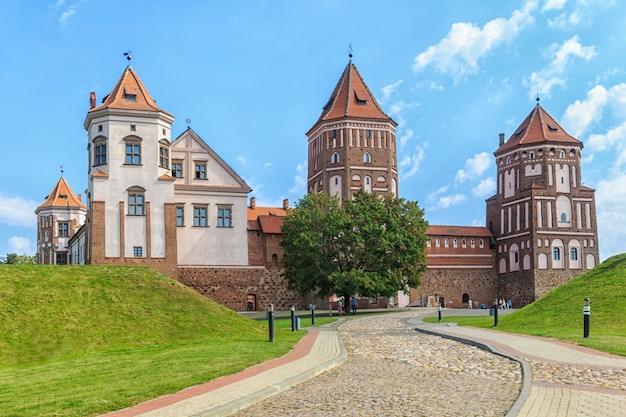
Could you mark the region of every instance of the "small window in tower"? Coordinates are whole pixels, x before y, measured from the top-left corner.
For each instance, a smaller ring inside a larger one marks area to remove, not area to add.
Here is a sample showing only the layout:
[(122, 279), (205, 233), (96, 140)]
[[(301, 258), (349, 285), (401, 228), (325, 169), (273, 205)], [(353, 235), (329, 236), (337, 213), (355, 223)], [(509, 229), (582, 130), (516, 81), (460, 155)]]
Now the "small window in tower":
[(551, 132), (554, 132), (558, 131), (558, 128), (551, 125), (552, 124), (547, 124), (548, 128)]
[(337, 136), (337, 131), (335, 130), (333, 130), (333, 138), (336, 138)]
[(124, 97), (127, 102), (137, 102), (137, 94), (135, 93), (129, 92), (124, 89)]
[(370, 138), (371, 136), (371, 130), (366, 130), (366, 138)]
[(535, 158), (535, 154), (534, 152), (530, 152), (529, 155), (529, 159), (534, 160)]
[(103, 131), (103, 127), (102, 125), (98, 125), (98, 132), (102, 132)]
[(135, 124), (131, 124), (130, 127), (130, 131), (134, 131), (132, 132), (136, 131), (136, 126)]
[(133, 248), (133, 256), (136, 257), (142, 257), (143, 255), (143, 248), (138, 246), (134, 247)]
[(367, 100), (365, 99), (366, 95), (364, 91), (361, 90), (361, 91), (354, 90), (356, 100), (358, 105), (365, 105), (367, 104)]

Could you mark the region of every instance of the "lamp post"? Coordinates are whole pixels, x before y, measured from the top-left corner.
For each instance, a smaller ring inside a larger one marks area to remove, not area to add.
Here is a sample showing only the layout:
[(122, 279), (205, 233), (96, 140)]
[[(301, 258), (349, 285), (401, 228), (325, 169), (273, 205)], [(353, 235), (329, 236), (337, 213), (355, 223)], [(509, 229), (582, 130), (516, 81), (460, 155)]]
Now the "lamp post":
[(291, 308), (291, 326), (292, 332), (296, 330), (295, 313), (295, 306), (292, 305)]
[(268, 307), (268, 313), (269, 333), (269, 340), (270, 342), (274, 342), (274, 308), (273, 304), (269, 304)]
[(584, 330), (584, 338), (588, 338), (589, 337), (590, 329), (590, 299), (585, 297), (584, 302), (583, 314)]

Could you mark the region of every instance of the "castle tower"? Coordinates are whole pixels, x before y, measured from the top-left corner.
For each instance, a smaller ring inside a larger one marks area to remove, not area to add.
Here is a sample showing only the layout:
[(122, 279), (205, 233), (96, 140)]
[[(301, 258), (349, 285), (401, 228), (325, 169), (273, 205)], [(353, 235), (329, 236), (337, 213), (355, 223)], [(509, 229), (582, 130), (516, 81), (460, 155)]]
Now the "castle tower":
[(362, 78), (355, 65), (349, 61), (318, 120), (307, 133), (308, 141), (308, 192), (325, 192), (339, 197), (341, 203), (346, 198), (350, 199), (356, 190), (363, 189), (368, 192), (398, 196), (398, 178), (395, 131), (397, 124), (385, 114)]
[(174, 179), (170, 174), (170, 139), (173, 116), (159, 108), (133, 69), (129, 65), (124, 71), (110, 94), (97, 107), (95, 93), (91, 93), (89, 110), (84, 123), (88, 139), (88, 187), (87, 192), (88, 216), (86, 226), (86, 262), (94, 264), (122, 264), (152, 266), (174, 276), (177, 264), (176, 223), (176, 208), (174, 204)]
[(498, 275), (498, 293), (494, 295), (513, 299), (514, 305), (525, 305), (541, 297), (546, 293), (596, 265), (599, 260), (594, 190), (583, 185), (580, 166), (583, 143), (568, 134), (538, 103), (509, 139), (504, 142), (504, 134), (500, 134), (499, 148), (494, 152), (498, 177), (496, 194), (487, 200), (486, 211), (487, 226), (493, 232), (496, 248), (496, 271)]
[(69, 241), (85, 221), (86, 207), (82, 202), (80, 196), (76, 196), (67, 182), (61, 177), (43, 203), (34, 211), (37, 216), (37, 264), (67, 264), (72, 262), (69, 247)]

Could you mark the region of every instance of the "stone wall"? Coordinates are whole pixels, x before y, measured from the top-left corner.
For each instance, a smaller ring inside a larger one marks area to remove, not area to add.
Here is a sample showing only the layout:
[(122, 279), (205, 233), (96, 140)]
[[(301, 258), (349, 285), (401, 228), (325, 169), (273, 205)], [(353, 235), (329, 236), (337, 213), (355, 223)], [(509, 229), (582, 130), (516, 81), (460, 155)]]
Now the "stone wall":
[(271, 302), (277, 310), (289, 310), (292, 305), (299, 309), (305, 309), (308, 305), (304, 298), (295, 292), (287, 289), (287, 281), (280, 274), (280, 269), (267, 269), (263, 267), (248, 267), (234, 268), (222, 267), (218, 268), (204, 267), (180, 267), (178, 271), (178, 280), (202, 294), (235, 311), (244, 311), (249, 310), (248, 302), (254, 302), (253, 311), (264, 311)]
[(432, 297), (443, 298), (445, 306), (450, 308), (467, 307), (467, 303), (463, 303), (463, 294), (467, 294), (472, 301), (477, 301), (479, 306), (484, 303), (489, 308), (493, 303), (497, 281), (494, 269), (476, 268), (461, 269), (435, 268), (428, 268), (422, 277), (422, 284), (417, 288), (411, 288), (411, 298), (412, 302), (416, 302), (424, 297)]

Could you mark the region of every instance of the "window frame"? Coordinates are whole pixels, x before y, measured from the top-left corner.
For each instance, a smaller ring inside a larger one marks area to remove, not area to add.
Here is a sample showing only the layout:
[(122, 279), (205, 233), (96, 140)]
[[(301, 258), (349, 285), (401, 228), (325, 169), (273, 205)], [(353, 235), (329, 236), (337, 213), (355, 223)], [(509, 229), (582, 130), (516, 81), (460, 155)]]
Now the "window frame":
[(193, 227), (209, 227), (208, 220), (208, 205), (193, 205)]
[(128, 204), (127, 215), (132, 216), (146, 216), (146, 207), (145, 190), (141, 187), (132, 187), (127, 190), (128, 198), (127, 196)]
[(185, 220), (184, 205), (177, 205), (176, 208), (176, 226), (179, 227), (184, 227), (185, 225)]
[(69, 237), (69, 221), (58, 221), (57, 224), (57, 237)]
[(163, 142), (166, 142), (164, 141), (160, 141), (159, 148), (159, 166), (166, 169), (170, 169), (170, 151), (169, 144)]
[(107, 151), (107, 139), (101, 136), (93, 139), (93, 166), (99, 166), (108, 164)]
[[(124, 165), (129, 165), (138, 166), (142, 165), (142, 142), (141, 138), (135, 137), (128, 137), (124, 139)], [(130, 146), (130, 152), (128, 151)]]
[(208, 178), (207, 169), (207, 165), (208, 165), (207, 161), (194, 161), (195, 169), (195, 174), (194, 178), (197, 180), (207, 180)]
[(217, 227), (222, 228), (232, 228), (233, 226), (232, 205), (217, 205)]
[(143, 257), (143, 247), (141, 246), (134, 246), (133, 249), (133, 257)]
[(171, 171), (172, 177), (177, 178), (184, 178), (183, 167), (183, 161), (181, 160), (172, 160), (171, 167)]

